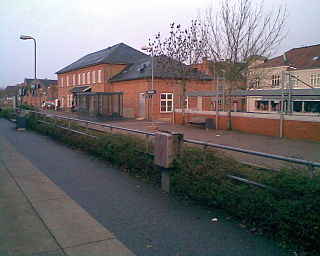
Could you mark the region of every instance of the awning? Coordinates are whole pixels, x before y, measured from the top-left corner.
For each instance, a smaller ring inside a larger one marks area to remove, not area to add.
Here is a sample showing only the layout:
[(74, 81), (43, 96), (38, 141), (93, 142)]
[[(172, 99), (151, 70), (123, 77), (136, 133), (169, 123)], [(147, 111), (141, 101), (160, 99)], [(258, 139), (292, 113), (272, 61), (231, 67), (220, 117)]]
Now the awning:
[(76, 87), (70, 90), (69, 92), (74, 93), (80, 93), (87, 92), (91, 92), (91, 86), (79, 86), (77, 87)]

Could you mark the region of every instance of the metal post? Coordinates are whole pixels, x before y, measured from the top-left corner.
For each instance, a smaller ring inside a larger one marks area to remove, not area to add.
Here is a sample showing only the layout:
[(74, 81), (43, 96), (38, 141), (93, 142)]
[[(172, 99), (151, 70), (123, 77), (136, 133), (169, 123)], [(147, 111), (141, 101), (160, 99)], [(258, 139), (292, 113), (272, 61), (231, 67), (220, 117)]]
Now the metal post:
[(216, 127), (214, 128), (218, 129), (219, 125), (219, 114), (218, 105), (219, 89), (218, 81), (218, 77), (216, 74)]
[(284, 83), (285, 73), (283, 70), (281, 77), (281, 104), (280, 121), (280, 138), (283, 138), (283, 134), (284, 118)]
[(308, 177), (312, 178), (313, 177), (314, 167), (312, 164), (309, 164), (308, 167)]
[(146, 142), (146, 152), (150, 151), (149, 150), (149, 134), (146, 134), (145, 138)]
[[(150, 90), (154, 90), (154, 53), (153, 48), (151, 48), (152, 54), (152, 66), (151, 83), (152, 89)], [(152, 103), (151, 110), (152, 126), (154, 126), (154, 99), (153, 95), (151, 95), (152, 99), (151, 97), (151, 105)]]
[(71, 122), (72, 121), (68, 120), (68, 128), (71, 129)]
[(291, 115), (292, 113), (292, 83), (291, 79), (292, 77), (291, 73), (288, 73), (289, 80), (288, 81), (288, 114)]

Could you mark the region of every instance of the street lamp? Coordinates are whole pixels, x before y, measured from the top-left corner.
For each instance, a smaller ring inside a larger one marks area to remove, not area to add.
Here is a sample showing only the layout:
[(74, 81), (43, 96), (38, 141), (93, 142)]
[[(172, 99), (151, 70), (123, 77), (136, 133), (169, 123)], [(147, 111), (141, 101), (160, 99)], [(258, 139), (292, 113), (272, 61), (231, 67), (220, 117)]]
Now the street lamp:
[(36, 73), (36, 42), (35, 38), (34, 38), (30, 36), (25, 35), (21, 35), (20, 38), (22, 40), (30, 40), (30, 39), (34, 41), (34, 81), (36, 84), (36, 78), (37, 80)]
[[(142, 50), (149, 51), (151, 51), (151, 64), (152, 62), (151, 67), (151, 90), (154, 90), (154, 54), (153, 47), (148, 46), (144, 46), (140, 49)], [(151, 112), (152, 127), (154, 127), (154, 114), (153, 107), (154, 109), (153, 104), (153, 95), (151, 95), (152, 99), (151, 97), (151, 105), (152, 103), (151, 111), (152, 113)]]

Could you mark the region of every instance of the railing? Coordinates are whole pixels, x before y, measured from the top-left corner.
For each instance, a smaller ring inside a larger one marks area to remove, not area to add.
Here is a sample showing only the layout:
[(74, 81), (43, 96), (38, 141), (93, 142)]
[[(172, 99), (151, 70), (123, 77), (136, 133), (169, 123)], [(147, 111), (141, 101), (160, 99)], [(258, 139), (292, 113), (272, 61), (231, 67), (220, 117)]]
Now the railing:
[[(97, 126), (109, 128), (112, 134), (113, 129), (121, 130), (134, 133), (141, 134), (145, 135), (146, 145), (146, 150), (148, 151), (149, 140), (149, 136), (155, 136), (155, 133), (126, 128), (122, 127), (85, 120), (46, 113), (28, 110), (28, 111), (36, 115), (43, 115), (53, 117), (55, 121), (55, 125), (57, 125), (57, 119), (68, 120), (68, 127), (58, 126), (63, 129), (78, 133), (84, 135), (92, 137), (97, 137), (88, 133), (89, 125), (90, 124)], [(238, 148), (234, 147), (211, 143), (193, 140), (188, 139), (184, 139), (184, 142), (203, 146), (205, 149), (209, 147), (248, 154), (273, 159), (304, 165), (308, 166), (308, 176), (312, 178), (315, 168), (316, 167), (320, 167), (320, 162), (311, 161), (283, 156), (266, 153), (255, 151)], [(71, 122), (77, 122), (84, 123), (85, 125), (86, 132), (81, 132), (71, 129)], [(262, 187), (266, 187), (265, 185), (257, 183), (253, 181), (246, 180), (240, 177), (229, 175), (229, 177), (235, 179), (248, 183)], [(89, 129), (94, 129), (93, 127)]]

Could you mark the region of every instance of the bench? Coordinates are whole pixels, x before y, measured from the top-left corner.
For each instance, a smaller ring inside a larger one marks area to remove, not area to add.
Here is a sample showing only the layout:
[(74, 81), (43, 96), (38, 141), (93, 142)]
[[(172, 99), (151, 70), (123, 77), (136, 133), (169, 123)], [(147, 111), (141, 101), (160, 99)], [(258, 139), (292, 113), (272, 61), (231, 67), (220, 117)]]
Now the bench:
[(206, 122), (206, 118), (204, 117), (191, 117), (193, 118), (189, 121), (187, 121), (188, 124), (197, 125), (205, 126)]

